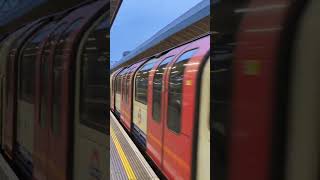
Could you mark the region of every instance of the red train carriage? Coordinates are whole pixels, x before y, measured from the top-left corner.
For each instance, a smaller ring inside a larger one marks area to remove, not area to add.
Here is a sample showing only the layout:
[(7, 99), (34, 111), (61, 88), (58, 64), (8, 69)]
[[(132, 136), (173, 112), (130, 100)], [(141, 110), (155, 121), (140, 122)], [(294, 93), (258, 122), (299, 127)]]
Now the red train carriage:
[(100, 0), (87, 2), (64, 12), (27, 25), (8, 37), (0, 48), (1, 79), (5, 82), (0, 85), (4, 96), (1, 100), (1, 117), (4, 130), (4, 150), (19, 167), (23, 172), (23, 178), (44, 179), (85, 179), (93, 178), (107, 179), (107, 163), (104, 155), (108, 153), (104, 145), (107, 138), (106, 113), (108, 90), (104, 77), (107, 73), (107, 53), (108, 48), (105, 42), (109, 23), (107, 7), (109, 2)]
[[(320, 129), (318, 108), (319, 96), (319, 77), (318, 73), (319, 61), (319, 50), (318, 46), (319, 40), (319, 1), (304, 1), (272, 0), (268, 1), (256, 0), (244, 1), (218, 1), (214, 6), (215, 18), (214, 22), (215, 26), (213, 56), (214, 60), (212, 73), (213, 93), (213, 126), (214, 148), (214, 170), (213, 175), (215, 179), (242, 180), (265, 180), (284, 179), (289, 180), (308, 179), (312, 180), (319, 179), (319, 159), (320, 155), (319, 136)], [(231, 17), (230, 12), (235, 12)]]
[[(191, 178), (204, 179), (210, 177), (210, 161), (205, 161), (210, 155), (209, 101), (208, 102), (210, 85), (208, 82), (210, 74), (210, 61), (208, 57), (210, 48), (210, 37), (206, 36), (180, 46), (162, 53), (146, 61), (141, 61), (129, 66), (111, 79), (116, 83), (121, 79), (121, 92), (120, 117), (120, 122), (127, 128), (138, 144), (145, 148), (146, 153), (154, 162), (166, 177), (170, 179), (193, 179)], [(201, 97), (206, 97), (206, 99), (200, 98)]]

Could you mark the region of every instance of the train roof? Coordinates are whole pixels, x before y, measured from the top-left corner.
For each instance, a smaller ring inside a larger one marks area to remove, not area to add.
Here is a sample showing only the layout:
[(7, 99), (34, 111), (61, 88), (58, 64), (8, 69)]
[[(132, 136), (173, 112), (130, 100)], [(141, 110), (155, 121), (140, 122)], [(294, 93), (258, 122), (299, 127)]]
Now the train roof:
[(129, 54), (125, 56), (111, 67), (112, 71), (120, 67), (125, 66), (134, 62), (153, 55), (179, 45), (185, 42), (207, 33), (210, 31), (210, 0), (203, 0), (195, 6), (179, 17), (159, 31), (153, 36), (133, 50)]

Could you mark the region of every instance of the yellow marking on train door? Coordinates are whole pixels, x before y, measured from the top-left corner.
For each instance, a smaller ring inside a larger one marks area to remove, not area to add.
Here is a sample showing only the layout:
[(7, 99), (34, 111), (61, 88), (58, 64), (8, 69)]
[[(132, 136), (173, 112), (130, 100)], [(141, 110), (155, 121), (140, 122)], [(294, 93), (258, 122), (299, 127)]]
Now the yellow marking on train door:
[(111, 136), (116, 148), (119, 155), (124, 168), (125, 168), (125, 170), (129, 180), (137, 180), (137, 179), (133, 170), (123, 150), (120, 143), (119, 142), (116, 136), (112, 127), (110, 127), (110, 130)]
[(186, 84), (187, 86), (191, 86), (192, 84), (192, 80), (186, 80)]
[(257, 60), (246, 60), (245, 62), (244, 60), (243, 71), (245, 75), (247, 75), (256, 76), (260, 74), (262, 67), (261, 62)]

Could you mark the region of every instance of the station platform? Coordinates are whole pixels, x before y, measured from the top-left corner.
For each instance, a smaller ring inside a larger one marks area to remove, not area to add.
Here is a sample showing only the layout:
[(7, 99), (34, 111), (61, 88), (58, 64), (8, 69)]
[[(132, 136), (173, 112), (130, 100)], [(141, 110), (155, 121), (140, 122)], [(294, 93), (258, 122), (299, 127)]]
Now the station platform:
[(0, 180), (19, 180), (18, 178), (7, 162), (4, 158), (2, 154), (0, 152)]
[(110, 114), (110, 175), (112, 180), (137, 180), (155, 180), (159, 179), (155, 173), (136, 146), (130, 138), (126, 132), (120, 124), (115, 117), (111, 111)]

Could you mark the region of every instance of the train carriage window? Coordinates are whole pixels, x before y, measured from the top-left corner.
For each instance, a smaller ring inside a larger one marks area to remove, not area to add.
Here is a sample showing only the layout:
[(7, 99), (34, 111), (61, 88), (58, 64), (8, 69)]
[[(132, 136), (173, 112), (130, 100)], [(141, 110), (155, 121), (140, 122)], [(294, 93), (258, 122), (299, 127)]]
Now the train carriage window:
[(124, 90), (124, 86), (123, 75), (121, 75), (120, 80), (120, 87), (121, 99), (123, 99)]
[(177, 61), (175, 63), (171, 69), (170, 76), (169, 76), (168, 97), (168, 114), (167, 125), (169, 129), (177, 133), (180, 133), (181, 129), (181, 112), (182, 104), (183, 86), (184, 72), (185, 66), (196, 51), (198, 49), (195, 49), (188, 51), (181, 55)]
[(53, 114), (51, 127), (53, 134), (58, 135), (60, 134), (61, 122), (62, 106), (61, 97), (63, 89), (62, 88), (62, 80), (64, 53), (68, 38), (73, 31), (80, 25), (81, 21), (81, 19), (77, 19), (66, 28), (60, 36), (57, 42), (56, 46), (54, 59), (53, 66), (53, 110), (52, 108)]
[(107, 42), (108, 22), (107, 17), (95, 27), (89, 35), (83, 47), (79, 52), (82, 52), (81, 59), (81, 66), (80, 95), (80, 123), (90, 128), (92, 128), (103, 133), (107, 133), (108, 125), (106, 121), (107, 109), (109, 101), (107, 100), (109, 92), (109, 86), (106, 80), (108, 72), (109, 67), (108, 66), (107, 59), (109, 59), (108, 51), (109, 47)]
[(19, 94), (19, 98), (30, 103), (33, 103), (34, 94), (35, 90), (35, 79), (35, 59), (34, 61), (35, 52), (30, 52), (28, 53), (24, 53), (23, 57), (20, 62), (20, 81)]
[(42, 128), (46, 126), (47, 108), (49, 94), (48, 90), (49, 84), (49, 65), (47, 61), (42, 60), (41, 65), (41, 84), (40, 82), (41, 90), (41, 109), (40, 107), (41, 114), (40, 123), (40, 127), (42, 127)]
[(135, 100), (146, 105), (147, 105), (147, 101), (148, 93), (147, 94), (148, 87), (148, 83), (149, 73), (150, 71), (153, 67), (157, 60), (158, 59), (153, 59), (149, 61), (145, 64), (145, 65), (141, 67), (139, 71), (137, 73), (135, 81)]
[(124, 77), (125, 79), (125, 75), (122, 75), (121, 80), (121, 95), (122, 99), (120, 100), (123, 100), (126, 92), (125, 85), (126, 85), (125, 82), (126, 84)]
[[(120, 94), (121, 92), (121, 76), (122, 78), (121, 73), (119, 73), (116, 78), (115, 80), (116, 82), (116, 93)], [(124, 69), (123, 71), (125, 71)]]
[(126, 89), (127, 87), (126, 101), (127, 105), (129, 102), (129, 98), (130, 92), (129, 94), (130, 90), (129, 87), (130, 89), (130, 76), (128, 73), (127, 80), (127, 85)]
[(153, 99), (152, 106), (152, 112), (153, 120), (160, 122), (161, 106), (162, 93), (163, 79), (163, 74), (168, 64), (173, 60), (174, 56), (169, 56), (171, 57), (168, 57), (160, 63), (156, 70), (153, 81), (153, 90), (152, 95)]
[(120, 72), (116, 79), (116, 83), (117, 87), (116, 86), (117, 90), (116, 93), (120, 94), (121, 96), (122, 98), (123, 96), (123, 94), (121, 94), (121, 91), (123, 91), (123, 85), (122, 87), (123, 83), (123, 80), (122, 82), (123, 77), (127, 70), (128, 69), (125, 69), (121, 71), (121, 74)]

